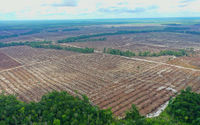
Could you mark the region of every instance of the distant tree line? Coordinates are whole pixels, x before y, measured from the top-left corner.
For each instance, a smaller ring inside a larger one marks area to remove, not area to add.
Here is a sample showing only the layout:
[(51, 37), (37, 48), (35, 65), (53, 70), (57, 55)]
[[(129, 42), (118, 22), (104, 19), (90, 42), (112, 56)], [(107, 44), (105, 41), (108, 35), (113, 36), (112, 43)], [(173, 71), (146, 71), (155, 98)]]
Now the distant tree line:
[(141, 33), (156, 32), (163, 31), (161, 30), (149, 30), (145, 31), (120, 31), (109, 33), (102, 33), (96, 34), (86, 35), (82, 35), (74, 37), (69, 37), (65, 39), (61, 40), (58, 40), (58, 43), (64, 43), (73, 42), (77, 42), (79, 40), (83, 39), (87, 39), (95, 37), (109, 36), (114, 35), (119, 35), (128, 34)]
[[(198, 35), (200, 34), (200, 32), (196, 31), (186, 31), (190, 29), (189, 27), (179, 27), (177, 24), (177, 26), (172, 24), (170, 25), (169, 23), (169, 27), (167, 27), (163, 29), (157, 29), (147, 30), (135, 31), (137, 30), (131, 31), (130, 30), (124, 31), (119, 31), (106, 33), (102, 33), (87, 35), (82, 35), (74, 37), (69, 37), (65, 39), (59, 40), (58, 39), (58, 43), (63, 43), (74, 42), (78, 42), (78, 40), (87, 39), (97, 37), (107, 36), (116, 35), (131, 34), (142, 33), (159, 32), (169, 32), (184, 33)], [(21, 33), (17, 34), (9, 35), (0, 36), (0, 39), (10, 38), (13, 37), (17, 37), (21, 35), (27, 35), (31, 34), (40, 33), (41, 29), (34, 29), (34, 30), (26, 32), (27, 33)], [(72, 28), (70, 29), (64, 29), (61, 31), (72, 31), (81, 30), (77, 28)], [(50, 30), (47, 32), (58, 32), (58, 30)]]
[(109, 49), (104, 48), (103, 52), (106, 53), (114, 55), (126, 56), (129, 57), (135, 56), (137, 55), (133, 52), (126, 50), (128, 51), (122, 51), (118, 49), (107, 48)]
[(81, 37), (81, 39), (74, 37), (69, 38), (64, 40), (58, 40), (58, 43), (64, 43), (77, 42), (83, 42), (94, 41), (92, 42), (99, 41), (104, 41), (107, 39), (105, 38), (106, 37), (93, 39), (87, 38), (82, 39)]
[(58, 30), (60, 29), (49, 30), (46, 32), (53, 32), (66, 31), (76, 31), (81, 29), (76, 28), (72, 28), (70, 29), (64, 29)]
[[(40, 33), (42, 29), (41, 28), (37, 28), (26, 32), (21, 33), (17, 33), (10, 35), (0, 35), (0, 39), (5, 39), (10, 38), (17, 37), (25, 35), (29, 35), (33, 34)], [(76, 31), (81, 29), (75, 28), (70, 28), (68, 29), (63, 29), (60, 31)], [(60, 30), (49, 30), (46, 32), (57, 32)], [(11, 30), (9, 29), (5, 29), (7, 28), (3, 29), (1, 30)], [(24, 30), (26, 30), (25, 28)]]
[(34, 30), (33, 30), (23, 33), (14, 34), (10, 35), (6, 35), (0, 36), (0, 39), (3, 39), (15, 37), (26, 35), (37, 34), (35, 33), (40, 33), (40, 30), (36, 29)]
[(183, 24), (178, 24), (174, 23), (176, 24), (163, 24), (161, 25), (173, 26), (181, 26)]
[(78, 28), (73, 28), (69, 29), (64, 29), (61, 31), (76, 31), (81, 29)]
[(103, 38), (89, 39), (93, 37), (94, 36), (89, 35), (82, 35), (80, 36), (74, 37), (70, 37), (62, 40), (58, 40), (58, 43), (64, 43), (77, 42), (81, 42), (94, 41), (104, 41), (107, 39), (105, 37)]
[(65, 47), (58, 45), (54, 45), (53, 46), (52, 41), (34, 41), (30, 42), (26, 41), (28, 42), (17, 42), (5, 43), (1, 43), (0, 41), (0, 48), (6, 47), (17, 46), (25, 46), (23, 45), (29, 46), (33, 48), (41, 48), (50, 49), (63, 50), (76, 52), (83, 53), (94, 53), (94, 48), (86, 48), (88, 47), (84, 48), (70, 47)]
[[(158, 32), (170, 32), (183, 33), (192, 34), (199, 35), (200, 33), (200, 32), (196, 31), (186, 31), (191, 28), (188, 27), (167, 27), (163, 29), (148, 30), (134, 31), (119, 31), (107, 33), (89, 34), (91, 35), (82, 35), (73, 37), (69, 37), (65, 39), (59, 40), (58, 39), (58, 43), (62, 43), (75, 42), (80, 42), (77, 40), (79, 40), (87, 39), (97, 37), (108, 36), (117, 35), (130, 34), (143, 33)], [(84, 41), (86, 42), (88, 40)]]
[(55, 30), (47, 30), (47, 32), (59, 32), (59, 30), (57, 29), (53, 29)]
[(83, 39), (75, 41), (73, 42), (86, 42), (90, 41), (91, 42), (102, 41), (106, 41), (108, 39), (105, 37), (101, 38), (91, 39)]
[(31, 46), (45, 44), (49, 44), (53, 42), (49, 41), (34, 41), (30, 42), (29, 41), (25, 42), (16, 42), (6, 43), (0, 42), (0, 48), (6, 47), (17, 46), (25, 46), (23, 45)]
[(174, 56), (178, 57), (183, 56), (188, 56), (188, 54), (186, 50), (182, 49), (181, 49), (177, 51), (171, 50), (163, 50), (157, 53), (152, 53), (149, 51), (139, 52), (138, 56), (141, 56), (148, 57), (146, 56), (151, 57), (166, 56)]
[(165, 32), (169, 32), (182, 33), (196, 35), (200, 35), (200, 32), (196, 31), (192, 31), (180, 30), (174, 30), (170, 29), (166, 29), (162, 31)]
[(29, 35), (33, 34), (40, 33), (40, 29), (37, 29), (23, 33), (18, 34), (20, 35)]
[(174, 31), (183, 30), (187, 30), (191, 28), (188, 27), (167, 27), (163, 29), (166, 31)]
[(63, 50), (76, 52), (83, 53), (94, 53), (94, 48), (86, 48), (88, 47), (84, 48), (73, 47), (69, 47), (71, 46), (65, 47), (58, 45), (48, 44), (50, 45), (37, 44), (34, 44), (30, 45), (31, 47), (36, 48), (41, 48), (50, 49)]
[(0, 39), (4, 39), (9, 38), (16, 37), (20, 36), (17, 34), (13, 34), (11, 35), (6, 35), (0, 36)]
[(188, 54), (186, 50), (182, 49), (178, 50), (179, 51), (167, 50), (163, 50), (157, 53), (152, 53), (149, 51), (140, 52), (137, 54), (136, 54), (133, 52), (126, 50), (128, 51), (122, 51), (118, 49), (114, 49), (110, 48), (106, 49), (108, 48), (104, 48), (103, 52), (106, 53), (114, 55), (117, 55), (130, 57), (135, 56), (148, 57), (152, 57), (165, 56), (167, 55), (179, 57), (180, 56), (188, 56)]

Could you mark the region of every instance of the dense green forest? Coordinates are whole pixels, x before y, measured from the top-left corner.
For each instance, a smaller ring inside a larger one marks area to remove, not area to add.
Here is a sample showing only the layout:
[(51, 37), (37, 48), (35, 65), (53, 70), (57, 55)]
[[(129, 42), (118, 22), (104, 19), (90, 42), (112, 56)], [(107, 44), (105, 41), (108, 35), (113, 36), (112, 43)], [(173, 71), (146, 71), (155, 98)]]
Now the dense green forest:
[(25, 45), (34, 47), (32, 46), (36, 45), (49, 44), (53, 43), (50, 41), (36, 41), (30, 42), (26, 41), (28, 42), (16, 42), (6, 43), (0, 42), (0, 48), (6, 47), (17, 46), (24, 46)]
[(50, 125), (52, 124), (57, 125), (69, 124), (74, 125), (82, 124), (83, 125), (87, 125), (92, 124), (90, 125), (100, 124), (98, 125), (110, 124), (113, 120), (112, 114), (111, 111), (107, 110), (99, 110), (99, 108), (91, 105), (89, 102), (88, 98), (86, 96), (82, 96), (82, 100), (78, 97), (74, 97), (70, 95), (65, 92), (53, 92), (49, 94), (42, 97), (41, 101), (37, 103), (32, 102), (28, 104), (17, 100), (16, 97), (12, 96), (13, 95), (8, 96), (2, 95), (0, 97), (0, 124), (11, 125), (20, 124), (18, 125), (27, 124), (32, 124), (36, 125), (40, 123)]
[(142, 56), (146, 57), (147, 56), (151, 57), (166, 56), (166, 55), (179, 57), (182, 56), (188, 56), (188, 52), (186, 50), (182, 49), (181, 49), (177, 51), (171, 50), (163, 50), (157, 53), (152, 53), (149, 51), (139, 52), (138, 56)]
[(110, 48), (106, 49), (108, 48), (104, 48), (103, 52), (106, 53), (114, 55), (126, 56), (127, 57), (137, 56), (148, 57), (152, 57), (165, 56), (167, 55), (179, 57), (180, 56), (188, 56), (188, 52), (186, 50), (182, 49), (178, 50), (179, 51), (167, 50), (163, 50), (157, 53), (152, 53), (149, 51), (140, 52), (137, 54), (133, 53), (135, 52), (127, 51), (122, 51), (118, 49), (114, 49)]
[(118, 119), (114, 117), (110, 109), (102, 110), (97, 107), (92, 105), (86, 95), (82, 95), (81, 97), (75, 97), (70, 95), (66, 92), (57, 92), (55, 91), (43, 96), (40, 102), (35, 102), (27, 103), (17, 100), (16, 96), (10, 95), (4, 95), (3, 92), (0, 96), (0, 125), (14, 125), (18, 124), (20, 125), (24, 124), (37, 125), (46, 125), (44, 124), (53, 125), (200, 125), (200, 94), (193, 93), (188, 89), (183, 91), (175, 98), (170, 100), (170, 102), (167, 108), (160, 116), (153, 118), (147, 118), (140, 115), (135, 105), (133, 105), (131, 109), (126, 112), (126, 116), (122, 119)]
[(181, 91), (181, 94), (177, 96), (174, 100), (171, 100), (169, 106), (169, 110), (168, 112), (174, 117), (181, 121), (188, 123), (193, 123), (193, 125), (200, 125), (200, 94), (189, 92), (192, 90), (189, 88), (187, 88), (186, 91)]
[(117, 55), (129, 57), (136, 56), (136, 54), (130, 51), (122, 51), (118, 49), (107, 48), (109, 49), (104, 48), (103, 52), (106, 53), (114, 55)]
[(41, 48), (50, 49), (63, 50), (76, 52), (83, 53), (94, 53), (94, 49), (92, 48), (86, 48), (88, 47), (84, 48), (70, 47), (65, 47), (58, 45), (49, 44), (49, 45), (35, 44), (33, 44), (29, 46), (32, 46), (30, 47), (37, 48)]

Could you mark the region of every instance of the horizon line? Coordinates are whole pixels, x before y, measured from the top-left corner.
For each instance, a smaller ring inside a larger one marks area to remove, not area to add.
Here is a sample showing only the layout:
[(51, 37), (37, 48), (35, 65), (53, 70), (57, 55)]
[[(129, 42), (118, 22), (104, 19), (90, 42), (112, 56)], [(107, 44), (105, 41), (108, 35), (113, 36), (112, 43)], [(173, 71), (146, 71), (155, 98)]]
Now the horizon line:
[(159, 19), (174, 18), (200, 18), (200, 16), (198, 17), (145, 17), (139, 18), (141, 17), (137, 18), (87, 18), (73, 19), (16, 19), (10, 20), (12, 19), (6, 20), (3, 19), (3, 20), (0, 19), (0, 21), (66, 21), (69, 20), (69, 21), (72, 20), (118, 20), (122, 19), (120, 20), (133, 19)]

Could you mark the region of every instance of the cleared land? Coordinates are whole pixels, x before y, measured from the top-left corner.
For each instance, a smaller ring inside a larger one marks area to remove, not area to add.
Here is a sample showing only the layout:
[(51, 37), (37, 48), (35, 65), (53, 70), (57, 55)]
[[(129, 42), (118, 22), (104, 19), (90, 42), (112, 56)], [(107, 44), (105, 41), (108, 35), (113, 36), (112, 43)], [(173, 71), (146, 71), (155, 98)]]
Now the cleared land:
[[(93, 21), (89, 20), (81, 21), (44, 21), (34, 22), (25, 25), (24, 22), (0, 22), (0, 42), (8, 43), (30, 41), (37, 41), (48, 40), (52, 41), (52, 45), (69, 46), (80, 48), (85, 47), (93, 48), (96, 50), (91, 54), (81, 54), (62, 50), (42, 49), (31, 48), (27, 46), (0, 48), (0, 92), (4, 92), (7, 94), (15, 94), (19, 99), (27, 102), (34, 101), (39, 101), (43, 95), (53, 90), (62, 91), (66, 91), (73, 95), (86, 94), (94, 105), (98, 105), (101, 109), (112, 108), (113, 113), (117, 116), (123, 117), (126, 111), (134, 104), (139, 108), (141, 114), (146, 115), (154, 112), (173, 97), (181, 90), (191, 85), (193, 91), (200, 93), (200, 56), (200, 27), (194, 19), (183, 19), (178, 20), (174, 19), (166, 20), (158, 19), (144, 20), (129, 20), (105, 20)], [(180, 49), (192, 50), (189, 57), (184, 56), (182, 57), (169, 56), (149, 57), (138, 56), (138, 52), (143, 52), (148, 51), (157, 53), (163, 50), (173, 50), (177, 51)], [(103, 54), (104, 48), (120, 49), (122, 51), (128, 50), (136, 53), (137, 56), (133, 58)]]
[(0, 71), (6, 69), (12, 68), (18, 66), (22, 65), (21, 64), (13, 59), (9, 57), (3, 53), (0, 52)]
[(171, 96), (175, 96), (175, 92), (185, 88), (190, 85), (196, 93), (200, 93), (200, 71), (187, 69), (152, 61), (135, 59), (131, 59), (123, 57), (104, 54), (79, 54), (70, 52), (53, 50), (35, 49), (28, 47), (11, 47), (0, 49), (0, 51), (15, 59), (23, 65), (18, 67), (0, 71), (0, 91), (9, 94), (16, 94), (19, 99), (27, 102), (34, 101), (39, 101), (44, 94), (54, 90), (62, 91), (66, 91), (73, 95), (79, 94), (86, 94), (93, 104), (97, 105), (102, 109), (111, 107), (113, 112), (117, 116), (123, 116), (126, 110), (130, 108), (132, 104), (136, 104), (143, 115), (156, 111), (156, 109), (169, 100)]
[(129, 50), (135, 52), (145, 51), (158, 52), (162, 50), (175, 50), (183, 48), (192, 48), (199, 49), (200, 47), (200, 40), (199, 42), (200, 37), (199, 35), (195, 35), (179, 33), (161, 32), (155, 32), (153, 33), (142, 33), (134, 34), (122, 35), (106, 36), (107, 39), (104, 41), (95, 41), (81, 42), (67, 43), (75, 46), (86, 47), (95, 48), (96, 50), (103, 51), (104, 48), (113, 48), (123, 50)]
[(170, 64), (179, 65), (185, 67), (197, 69), (200, 69), (200, 57), (198, 56), (194, 57), (185, 57), (177, 58), (166, 62)]

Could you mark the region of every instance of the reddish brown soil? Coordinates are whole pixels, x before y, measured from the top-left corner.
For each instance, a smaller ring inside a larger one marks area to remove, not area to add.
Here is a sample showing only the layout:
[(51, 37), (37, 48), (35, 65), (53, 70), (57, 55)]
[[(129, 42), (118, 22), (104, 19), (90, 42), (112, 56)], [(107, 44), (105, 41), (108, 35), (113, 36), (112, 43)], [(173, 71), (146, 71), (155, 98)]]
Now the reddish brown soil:
[(21, 64), (9, 57), (3, 53), (0, 52), (0, 70), (2, 70), (12, 68), (18, 66), (22, 65)]
[(200, 69), (200, 57), (198, 56), (194, 57), (181, 57), (168, 61), (167, 63), (181, 66), (189, 68)]
[(24, 64), (23, 66), (6, 71), (0, 72), (0, 92), (4, 91), (7, 94), (16, 94), (19, 99), (27, 102), (34, 101), (39, 101), (43, 95), (53, 90), (62, 91), (66, 91), (72, 95), (80, 95), (84, 94), (88, 96), (92, 103), (100, 107), (101, 109), (110, 108), (116, 116), (124, 116), (126, 111), (130, 109), (132, 104), (135, 104), (138, 108), (141, 114), (145, 115), (154, 111), (169, 100), (171, 96), (175, 96), (175, 91), (179, 92), (189, 86), (191, 86), (193, 91), (200, 93), (200, 71), (196, 70), (191, 70), (169, 65), (141, 60), (129, 59), (122, 57), (99, 53), (91, 54), (75, 54), (71, 52), (28, 48), (18, 47), (11, 48), (4, 48), (0, 50)]

